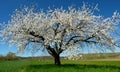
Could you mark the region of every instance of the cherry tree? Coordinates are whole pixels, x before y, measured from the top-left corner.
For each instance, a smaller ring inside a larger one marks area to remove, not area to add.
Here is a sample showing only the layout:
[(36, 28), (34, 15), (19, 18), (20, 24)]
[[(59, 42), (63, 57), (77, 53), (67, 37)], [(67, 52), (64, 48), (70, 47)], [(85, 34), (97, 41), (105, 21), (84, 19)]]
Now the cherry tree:
[[(118, 12), (117, 11), (113, 13), (112, 17), (104, 18), (103, 16), (94, 14), (94, 13), (97, 9), (97, 7), (88, 6), (85, 4), (83, 4), (83, 6), (81, 8), (77, 9), (70, 7), (66, 10), (62, 8), (52, 9), (47, 10), (49, 11), (45, 11), (41, 10), (40, 12), (37, 12), (33, 9), (35, 8), (30, 8), (26, 7), (21, 10), (20, 11), (16, 9), (14, 14), (11, 16), (11, 20), (6, 24), (1, 24), (0, 36), (2, 37), (3, 41), (10, 42), (10, 44), (19, 46), (18, 47), (18, 51), (21, 52), (25, 51), (27, 48), (35, 50), (39, 50), (46, 49), (48, 52), (54, 59), (56, 65), (60, 65), (60, 54), (64, 52), (72, 54), (71, 51), (74, 51), (74, 54), (76, 50), (84, 49), (86, 45), (89, 48), (94, 48), (97, 50), (107, 50), (105, 49), (114, 50), (117, 46), (118, 48), (119, 44), (116, 44), (116, 39), (114, 35), (114, 34), (117, 30), (117, 26), (119, 26), (120, 20), (120, 16)], [(30, 47), (27, 46), (30, 45)]]

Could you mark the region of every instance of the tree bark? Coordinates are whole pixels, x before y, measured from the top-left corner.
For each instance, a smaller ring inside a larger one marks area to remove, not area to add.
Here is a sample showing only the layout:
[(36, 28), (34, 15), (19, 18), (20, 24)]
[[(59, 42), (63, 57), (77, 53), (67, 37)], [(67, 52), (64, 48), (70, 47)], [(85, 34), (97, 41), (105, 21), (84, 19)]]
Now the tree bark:
[(60, 58), (59, 54), (56, 54), (54, 57), (55, 66), (56, 65), (61, 65)]
[(59, 54), (55, 49), (52, 48), (48, 45), (46, 48), (48, 52), (54, 59), (55, 66), (56, 65), (61, 65), (60, 58), (60, 53), (64, 50), (60, 50)]

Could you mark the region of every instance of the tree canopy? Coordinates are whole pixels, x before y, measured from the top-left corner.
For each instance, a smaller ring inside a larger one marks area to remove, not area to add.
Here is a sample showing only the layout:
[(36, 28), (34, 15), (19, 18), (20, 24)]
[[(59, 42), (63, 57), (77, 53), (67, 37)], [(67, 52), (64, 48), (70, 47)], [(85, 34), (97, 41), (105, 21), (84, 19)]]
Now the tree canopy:
[(59, 54), (65, 51), (67, 52), (74, 51), (85, 48), (85, 46), (90, 46), (90, 48), (94, 48), (97, 50), (103, 50), (107, 49), (114, 50), (116, 46), (119, 47), (118, 41), (115, 36), (118, 35), (113, 33), (118, 33), (117, 26), (119, 26), (120, 20), (120, 15), (117, 11), (113, 13), (112, 17), (104, 18), (104, 17), (100, 15), (97, 15), (93, 12), (97, 10), (97, 9), (96, 5), (95, 7), (90, 6), (90, 7), (85, 4), (83, 4), (82, 8), (76, 9), (72, 7), (69, 7), (68, 10), (63, 9), (62, 7), (57, 9), (48, 9), (48, 11), (45, 11), (41, 10), (40, 12), (36, 12), (33, 8), (26, 7), (21, 10), (20, 11), (16, 9), (14, 14), (11, 16), (11, 20), (7, 23), (9, 24), (2, 24), (3, 29), (1, 29), (0, 34), (4, 41), (10, 42), (10, 43), (14, 45), (15, 43), (18, 47), (18, 50), (21, 52), (28, 48), (30, 48), (26, 46), (28, 45), (32, 46), (31, 49), (35, 50), (39, 50), (46, 49), (50, 55), (54, 57), (55, 59), (55, 64), (60, 64), (59, 60), (58, 62), (59, 56)]

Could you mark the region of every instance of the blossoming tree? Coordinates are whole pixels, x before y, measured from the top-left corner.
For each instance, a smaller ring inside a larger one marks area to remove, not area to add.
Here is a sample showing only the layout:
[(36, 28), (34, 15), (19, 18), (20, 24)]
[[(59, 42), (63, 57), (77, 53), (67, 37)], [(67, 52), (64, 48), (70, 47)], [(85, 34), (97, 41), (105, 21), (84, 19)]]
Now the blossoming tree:
[[(53, 57), (56, 65), (60, 65), (60, 54), (65, 51), (66, 52), (68, 52), (81, 49), (85, 47), (86, 46), (90, 46), (90, 48), (95, 48), (98, 50), (103, 50), (108, 49), (113, 50), (120, 44), (116, 44), (116, 39), (114, 35), (113, 35), (116, 30), (117, 27), (120, 22), (120, 16), (118, 12), (114, 12), (112, 17), (104, 18), (104, 17), (99, 15), (95, 15), (94, 12), (97, 8), (95, 7), (88, 7), (84, 3), (82, 7), (78, 9), (72, 8), (68, 8), (68, 10), (64, 10), (63, 8), (51, 10), (51, 9), (45, 12), (43, 11), (37, 12), (32, 8), (23, 8), (21, 11), (17, 10), (14, 12), (16, 13), (11, 16), (11, 20), (7, 23), (9, 24), (1, 24), (3, 28), (1, 28), (0, 35), (3, 39), (5, 41), (9, 42), (14, 45), (15, 43), (18, 47), (18, 50), (21, 52), (28, 48), (36, 50), (41, 50), (41, 48), (43, 48), (47, 50), (49, 54)], [(28, 45), (33, 46), (31, 47), (27, 47)]]

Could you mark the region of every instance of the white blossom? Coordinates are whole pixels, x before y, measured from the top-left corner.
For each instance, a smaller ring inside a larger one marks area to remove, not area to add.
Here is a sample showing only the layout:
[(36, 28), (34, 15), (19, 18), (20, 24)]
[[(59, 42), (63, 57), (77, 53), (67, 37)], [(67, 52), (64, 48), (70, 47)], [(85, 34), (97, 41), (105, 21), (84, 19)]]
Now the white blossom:
[[(32, 42), (39, 43), (45, 48), (51, 44), (50, 42), (52, 41), (54, 42), (51, 47), (57, 47), (55, 50), (55, 51), (60, 50), (66, 51), (68, 52), (81, 49), (85, 47), (84, 44), (90, 46), (88, 45), (94, 44), (94, 46), (99, 47), (97, 46), (102, 46), (101, 48), (107, 49), (111, 49), (111, 47), (114, 47), (115, 43), (114, 36), (112, 35), (111, 34), (116, 31), (116, 26), (120, 24), (120, 15), (117, 11), (113, 13), (113, 16), (111, 17), (105, 18), (99, 15), (95, 15), (94, 12), (97, 8), (96, 6), (94, 7), (87, 7), (87, 5), (83, 3), (83, 7), (79, 9), (77, 9), (70, 7), (69, 10), (66, 10), (62, 8), (58, 9), (52, 9), (54, 10), (49, 9), (48, 11), (44, 12), (45, 11), (35, 12), (33, 8), (27, 8), (29, 7), (23, 8), (22, 12), (16, 9), (15, 15), (14, 13), (11, 17), (11, 18), (10, 22), (9, 20), (7, 26), (3, 27), (5, 29), (0, 29), (0, 36), (4, 38), (4, 41), (7, 41), (11, 43), (15, 43), (17, 44), (19, 48), (18, 50), (20, 51), (24, 51), (24, 50), (28, 44)], [(53, 26), (56, 25), (55, 27)], [(33, 49), (35, 49), (34, 47)], [(77, 43), (79, 44), (76, 44)]]

